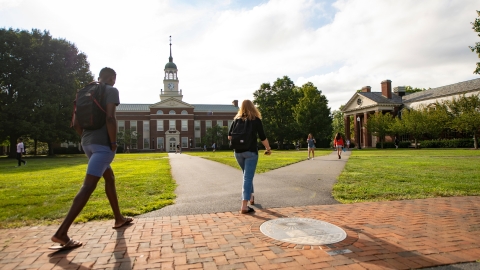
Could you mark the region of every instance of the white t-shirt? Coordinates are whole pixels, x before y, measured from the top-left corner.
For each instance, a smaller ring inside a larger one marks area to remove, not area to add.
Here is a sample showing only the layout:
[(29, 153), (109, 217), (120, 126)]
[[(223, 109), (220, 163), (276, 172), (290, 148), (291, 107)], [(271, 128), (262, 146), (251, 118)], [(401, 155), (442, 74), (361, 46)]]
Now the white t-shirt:
[(17, 144), (17, 153), (23, 153), (24, 151), (24, 146), (23, 142), (21, 142)]

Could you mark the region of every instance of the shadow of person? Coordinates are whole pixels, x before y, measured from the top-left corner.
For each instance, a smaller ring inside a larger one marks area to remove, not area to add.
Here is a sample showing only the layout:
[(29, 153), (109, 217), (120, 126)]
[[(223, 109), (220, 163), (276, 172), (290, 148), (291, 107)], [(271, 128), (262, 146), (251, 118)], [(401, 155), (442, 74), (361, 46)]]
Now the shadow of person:
[(72, 250), (59, 250), (61, 251), (56, 251), (48, 255), (50, 264), (54, 265), (54, 268), (73, 269), (83, 270), (92, 269), (88, 267), (80, 264), (74, 263), (72, 260), (74, 259), (68, 259), (67, 256)]
[(119, 263), (119, 265), (118, 269), (131, 269), (133, 268), (133, 264), (131, 259), (128, 253), (128, 247), (126, 242), (125, 231), (125, 229), (132, 225), (130, 224), (118, 229), (116, 229), (116, 244), (113, 253), (113, 255), (110, 261), (112, 263)]

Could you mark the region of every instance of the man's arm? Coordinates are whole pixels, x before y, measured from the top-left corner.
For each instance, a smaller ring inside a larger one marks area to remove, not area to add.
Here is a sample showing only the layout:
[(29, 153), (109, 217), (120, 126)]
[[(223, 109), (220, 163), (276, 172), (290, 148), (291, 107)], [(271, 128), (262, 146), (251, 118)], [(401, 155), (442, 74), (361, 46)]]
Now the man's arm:
[(74, 114), (73, 126), (74, 128), (78, 135), (79, 134), (81, 136), (83, 132), (83, 130), (79, 124), (77, 120), (75, 115)]
[(116, 151), (117, 147), (117, 131), (116, 110), (116, 104), (112, 103), (108, 103), (106, 107), (106, 122), (107, 130), (111, 146), (112, 151)]

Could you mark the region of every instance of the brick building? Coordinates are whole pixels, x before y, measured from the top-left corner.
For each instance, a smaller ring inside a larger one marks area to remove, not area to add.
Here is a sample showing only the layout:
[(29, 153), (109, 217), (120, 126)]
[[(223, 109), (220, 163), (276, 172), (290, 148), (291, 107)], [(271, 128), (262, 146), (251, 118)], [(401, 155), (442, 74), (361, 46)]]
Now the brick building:
[[(378, 138), (367, 132), (365, 125), (368, 121), (368, 117), (376, 112), (390, 113), (395, 117), (402, 108), (418, 108), (421, 106), (429, 106), (433, 104), (454, 98), (458, 98), (462, 95), (475, 95), (480, 93), (480, 79), (475, 79), (466, 81), (405, 95), (405, 86), (394, 87), (392, 92), (392, 81), (386, 80), (381, 82), (381, 92), (372, 92), (370, 86), (363, 87), (361, 91), (354, 94), (344, 107), (342, 111), (344, 113), (345, 137), (356, 142), (360, 142), (361, 147), (375, 147)], [(352, 118), (354, 122), (354, 132), (352, 135), (350, 129)]]
[[(173, 61), (172, 52), (170, 43), (170, 53), (169, 62), (165, 65), (163, 82), (164, 88), (160, 91), (159, 102), (152, 104), (121, 104), (117, 107), (116, 114), (119, 131), (129, 129), (137, 132), (137, 140), (133, 140), (131, 148), (139, 150), (171, 151), (175, 151), (176, 145), (180, 145), (183, 151), (203, 148), (201, 141), (202, 137), (205, 136), (207, 129), (215, 125), (226, 126), (230, 127), (234, 117), (238, 111), (238, 101), (234, 100), (231, 104), (222, 105), (214, 104), (190, 104), (182, 101), (183, 96), (182, 91), (179, 87), (178, 69), (176, 65)], [(210, 142), (207, 147), (211, 146)]]

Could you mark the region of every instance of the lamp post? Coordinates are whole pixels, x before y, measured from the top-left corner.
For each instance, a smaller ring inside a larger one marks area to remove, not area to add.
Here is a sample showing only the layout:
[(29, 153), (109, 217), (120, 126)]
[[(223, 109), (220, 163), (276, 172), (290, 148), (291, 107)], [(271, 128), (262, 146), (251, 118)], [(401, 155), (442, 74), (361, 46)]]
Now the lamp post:
[(361, 120), (359, 116), (357, 116), (356, 121), (357, 119), (357, 125), (358, 135), (358, 139), (357, 146), (358, 144), (358, 149), (361, 149), (361, 131), (360, 120)]

